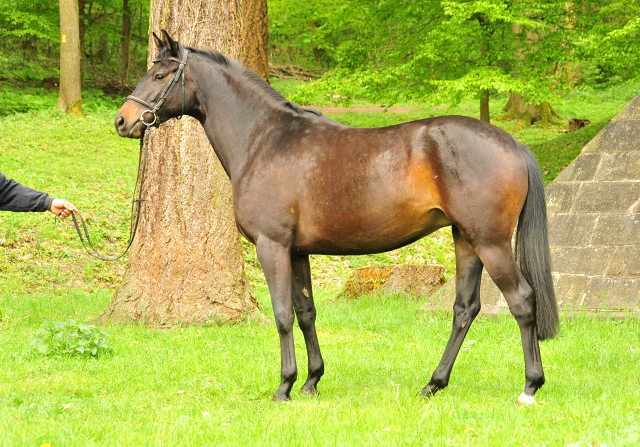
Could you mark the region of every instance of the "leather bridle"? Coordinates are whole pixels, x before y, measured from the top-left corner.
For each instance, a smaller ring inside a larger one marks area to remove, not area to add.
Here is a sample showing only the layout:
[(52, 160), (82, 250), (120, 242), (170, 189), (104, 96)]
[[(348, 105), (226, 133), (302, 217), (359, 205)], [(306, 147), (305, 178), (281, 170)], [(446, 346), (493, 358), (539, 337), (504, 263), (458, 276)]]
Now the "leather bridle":
[[(182, 60), (172, 57), (167, 60), (179, 63), (179, 67), (168, 84), (161, 92), (158, 100), (154, 106), (143, 100), (132, 95), (128, 95), (126, 99), (136, 101), (149, 109), (143, 111), (140, 116), (140, 121), (149, 128), (151, 126), (160, 124), (158, 119), (157, 112), (164, 103), (178, 81), (181, 77), (182, 97), (182, 108), (181, 115), (176, 118), (180, 119), (184, 115), (185, 97), (185, 78), (184, 69), (186, 65), (188, 55), (188, 51), (182, 47)], [(150, 112), (153, 116), (153, 120), (149, 122), (145, 121), (144, 115)], [(164, 59), (156, 59), (152, 61), (155, 64), (162, 61)]]

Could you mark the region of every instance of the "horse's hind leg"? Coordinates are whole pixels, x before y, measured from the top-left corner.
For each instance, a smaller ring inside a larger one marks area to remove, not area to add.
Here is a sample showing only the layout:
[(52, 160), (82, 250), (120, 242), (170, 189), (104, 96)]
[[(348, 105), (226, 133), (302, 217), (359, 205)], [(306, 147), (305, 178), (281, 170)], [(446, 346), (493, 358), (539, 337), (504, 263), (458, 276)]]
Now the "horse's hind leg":
[(293, 277), (293, 298), (294, 306), (299, 325), (305, 340), (308, 358), (308, 377), (305, 383), (302, 387), (302, 391), (312, 394), (317, 394), (317, 384), (324, 372), (324, 363), (321, 354), (317, 337), (315, 325), (316, 317), (316, 311), (313, 299), (309, 258), (308, 256), (293, 257), (291, 261)]
[(452, 226), (452, 232), (454, 237), (456, 262), (456, 299), (454, 305), (453, 329), (442, 358), (429, 383), (420, 393), (422, 397), (428, 397), (447, 386), (454, 363), (461, 346), (472, 322), (477, 315), (481, 307), (479, 291), (483, 265), (473, 248), (461, 235), (459, 230), (456, 226)]
[(500, 244), (494, 244), (486, 246), (477, 246), (476, 250), (489, 274), (504, 296), (511, 312), (518, 324), (520, 329), (525, 362), (525, 374), (526, 382), (524, 391), (518, 399), (516, 403), (529, 404), (535, 403), (533, 396), (537, 390), (544, 384), (545, 380), (541, 360), (536, 327), (536, 300), (534, 291), (525, 279), (513, 256), (510, 241), (506, 241)]

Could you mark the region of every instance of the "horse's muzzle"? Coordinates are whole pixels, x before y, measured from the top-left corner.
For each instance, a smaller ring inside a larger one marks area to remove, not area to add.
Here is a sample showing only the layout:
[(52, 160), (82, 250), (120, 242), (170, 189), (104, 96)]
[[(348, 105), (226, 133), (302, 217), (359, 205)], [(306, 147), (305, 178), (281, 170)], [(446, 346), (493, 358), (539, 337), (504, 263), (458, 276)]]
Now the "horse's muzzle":
[(119, 136), (129, 138), (138, 139), (142, 138), (144, 133), (143, 131), (144, 125), (140, 120), (136, 120), (133, 125), (129, 125), (127, 121), (128, 121), (123, 114), (118, 114), (115, 119), (115, 127)]

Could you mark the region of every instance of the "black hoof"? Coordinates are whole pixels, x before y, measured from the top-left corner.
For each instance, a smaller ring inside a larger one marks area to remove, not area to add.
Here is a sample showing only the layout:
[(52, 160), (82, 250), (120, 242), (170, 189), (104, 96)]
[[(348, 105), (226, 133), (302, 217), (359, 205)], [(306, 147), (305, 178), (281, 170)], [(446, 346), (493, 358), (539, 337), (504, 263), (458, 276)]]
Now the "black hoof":
[(318, 392), (317, 388), (311, 385), (303, 385), (301, 388), (301, 393), (310, 396), (317, 396)]
[(289, 395), (280, 395), (277, 393), (272, 396), (272, 401), (277, 402), (287, 402), (291, 401), (291, 399)]
[(435, 393), (441, 389), (433, 384), (429, 384), (423, 388), (419, 394), (418, 392), (418, 396), (424, 399), (428, 399), (432, 397)]

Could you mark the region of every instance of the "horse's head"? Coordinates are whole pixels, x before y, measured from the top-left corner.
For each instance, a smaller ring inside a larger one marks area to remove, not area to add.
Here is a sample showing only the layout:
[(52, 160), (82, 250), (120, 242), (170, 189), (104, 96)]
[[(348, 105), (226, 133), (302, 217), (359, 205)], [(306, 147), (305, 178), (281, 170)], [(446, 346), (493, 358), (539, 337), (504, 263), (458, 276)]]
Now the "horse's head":
[(153, 61), (154, 65), (144, 76), (134, 91), (120, 109), (115, 119), (115, 126), (119, 136), (131, 138), (142, 138), (146, 125), (157, 125), (172, 118), (180, 116), (185, 112), (185, 103), (190, 104), (191, 95), (185, 92), (184, 67), (186, 63), (188, 52), (180, 43), (172, 39), (163, 28), (162, 32), (163, 40), (153, 33), (153, 37), (159, 49), (158, 58)]

